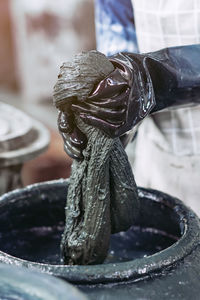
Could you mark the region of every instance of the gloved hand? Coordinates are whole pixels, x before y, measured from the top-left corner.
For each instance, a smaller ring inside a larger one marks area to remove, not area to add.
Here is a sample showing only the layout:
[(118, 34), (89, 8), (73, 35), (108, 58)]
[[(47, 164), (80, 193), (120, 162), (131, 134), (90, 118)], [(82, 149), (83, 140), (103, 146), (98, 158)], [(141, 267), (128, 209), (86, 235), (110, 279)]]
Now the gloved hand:
[(67, 133), (70, 147), (68, 151), (68, 142), (65, 148), (68, 153), (74, 153), (78, 150), (83, 149), (86, 142), (79, 129), (77, 132), (72, 120), (73, 112), (78, 113), (83, 120), (87, 123), (98, 127), (111, 137), (121, 136), (137, 124), (149, 114), (154, 113), (167, 108), (191, 104), (200, 104), (200, 62), (199, 57), (200, 49), (200, 45), (191, 45), (187, 46), (182, 46), (163, 49), (155, 52), (144, 54), (121, 53), (109, 58), (115, 67), (114, 71), (96, 86), (90, 96), (82, 101), (75, 101), (70, 104), (70, 114), (68, 111), (63, 118), (73, 128)]
[[(145, 60), (142, 60), (142, 55), (135, 55), (134, 60), (129, 55), (124, 53), (120, 53), (109, 59), (115, 67), (115, 70), (99, 83), (94, 89), (91, 95), (84, 101), (79, 101), (76, 103), (72, 103), (72, 110), (77, 113), (83, 121), (90, 125), (98, 127), (111, 137), (119, 137), (129, 130), (145, 117), (151, 110), (155, 104), (153, 88), (150, 76), (145, 65)], [(140, 60), (136, 61), (138, 57)]]
[(87, 139), (85, 135), (74, 125), (74, 119), (73, 114), (65, 112), (60, 111), (60, 112), (58, 116), (58, 126), (59, 130), (64, 142), (64, 149), (67, 154), (72, 158), (75, 159), (81, 159), (82, 157), (82, 150), (86, 147), (87, 143)]
[(73, 113), (78, 114), (81, 119), (88, 124), (99, 128), (112, 138), (123, 136), (134, 126), (146, 116), (150, 112), (154, 105), (154, 95), (152, 83), (144, 60), (142, 55), (134, 55), (134, 59), (128, 54), (120, 53), (110, 58), (110, 60), (115, 67), (115, 70), (106, 77), (106, 78), (99, 82), (87, 99), (81, 100), (74, 100), (69, 107), (69, 110), (59, 115), (59, 128), (64, 140), (65, 150), (72, 158), (81, 158), (81, 152), (86, 145), (86, 138), (79, 129), (75, 126), (74, 122)]

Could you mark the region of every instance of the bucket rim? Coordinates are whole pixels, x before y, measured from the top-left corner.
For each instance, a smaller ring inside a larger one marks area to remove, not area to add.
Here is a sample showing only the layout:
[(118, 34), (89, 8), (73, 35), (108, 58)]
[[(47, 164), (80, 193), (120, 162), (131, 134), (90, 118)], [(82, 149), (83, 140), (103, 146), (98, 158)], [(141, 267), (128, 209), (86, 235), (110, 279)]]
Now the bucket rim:
[[(73, 283), (82, 283), (86, 284), (107, 283), (134, 280), (140, 280), (147, 277), (152, 273), (158, 273), (171, 266), (177, 264), (193, 251), (200, 243), (200, 220), (196, 214), (180, 200), (167, 194), (157, 190), (138, 187), (139, 198), (146, 198), (152, 201), (158, 202), (172, 209), (180, 218), (184, 225), (184, 230), (182, 236), (174, 243), (170, 246), (152, 255), (142, 258), (138, 258), (125, 262), (112, 263), (99, 265), (72, 266), (66, 265), (56, 265), (34, 262), (12, 256), (0, 250), (0, 262), (35, 269), (45, 273), (57, 276)], [(31, 191), (38, 193), (48, 188), (57, 188), (69, 185), (69, 179), (59, 179), (57, 180), (47, 181), (30, 185), (23, 188), (14, 190), (5, 194), (0, 197), (0, 206), (10, 201), (22, 199), (25, 195)]]

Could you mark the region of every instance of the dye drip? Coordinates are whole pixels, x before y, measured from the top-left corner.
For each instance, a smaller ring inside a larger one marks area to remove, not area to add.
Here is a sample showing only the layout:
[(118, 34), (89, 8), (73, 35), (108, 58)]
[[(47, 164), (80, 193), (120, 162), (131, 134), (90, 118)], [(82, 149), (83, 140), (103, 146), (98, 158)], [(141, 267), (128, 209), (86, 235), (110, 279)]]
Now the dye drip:
[[(102, 131), (86, 124), (80, 119), (78, 115), (74, 115), (74, 120), (77, 127), (87, 136), (87, 145), (83, 152), (83, 160), (74, 160), (71, 173), (66, 205), (66, 220), (64, 232), (62, 236), (61, 249), (64, 264), (95, 264), (102, 263), (106, 257), (108, 251), (111, 233), (115, 233), (126, 230), (133, 224), (139, 209), (139, 205), (137, 189), (131, 167), (122, 144), (119, 138), (110, 138)], [(114, 70), (112, 63), (101, 53), (93, 51), (77, 54), (70, 63), (64, 63), (61, 67), (57, 82), (54, 91), (54, 103), (57, 108), (66, 106), (66, 111), (70, 109), (70, 105), (75, 101), (84, 101), (91, 92), (94, 86)]]

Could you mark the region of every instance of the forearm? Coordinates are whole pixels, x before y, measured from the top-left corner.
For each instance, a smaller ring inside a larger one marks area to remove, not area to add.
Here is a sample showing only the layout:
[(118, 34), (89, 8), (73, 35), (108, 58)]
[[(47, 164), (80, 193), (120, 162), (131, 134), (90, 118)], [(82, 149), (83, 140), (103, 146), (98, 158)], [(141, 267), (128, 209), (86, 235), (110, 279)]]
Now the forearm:
[(151, 83), (153, 87), (154, 95), (151, 95), (152, 99), (154, 96), (154, 107), (151, 111), (151, 113), (156, 112), (169, 107), (195, 103), (200, 104), (200, 45), (191, 45), (189, 46), (173, 47), (150, 53), (144, 54), (139, 54), (123, 53), (129, 59), (134, 68), (135, 63), (139, 68), (143, 77), (142, 84), (147, 86), (149, 83), (146, 78), (150, 78)]
[(169, 107), (195, 103), (200, 104), (200, 45), (187, 46), (168, 48), (155, 52), (143, 54), (138, 54), (122, 52), (108, 58), (114, 66), (114, 71), (98, 83), (92, 93), (86, 101), (78, 101), (72, 104), (72, 111), (78, 113), (83, 121), (92, 126), (100, 128), (108, 135), (112, 137), (118, 137), (130, 130), (151, 113), (156, 112)]
[(184, 105), (186, 104), (199, 103), (200, 105), (200, 45), (190, 45), (192, 46), (187, 46), (167, 48), (155, 53), (149, 54), (150, 59), (149, 64), (149, 72), (150, 72), (154, 88), (155, 100), (156, 104), (152, 112), (155, 112), (168, 107)]

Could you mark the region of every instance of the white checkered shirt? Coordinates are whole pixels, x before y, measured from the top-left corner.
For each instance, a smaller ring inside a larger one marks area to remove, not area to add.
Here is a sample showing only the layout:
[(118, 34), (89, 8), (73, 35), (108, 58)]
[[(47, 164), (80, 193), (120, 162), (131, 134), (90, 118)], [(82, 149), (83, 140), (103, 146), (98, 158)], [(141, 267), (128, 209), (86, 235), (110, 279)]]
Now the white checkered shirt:
[[(146, 52), (155, 51), (167, 47), (194, 44), (200, 43), (200, 0), (131, 0), (134, 8), (134, 13), (138, 43), (140, 52)], [(200, 155), (200, 106), (195, 107), (191, 107), (173, 110), (164, 111), (153, 116), (154, 123), (160, 132), (161, 135), (165, 138), (165, 142), (162, 146), (168, 152), (174, 153), (176, 155)], [(159, 144), (160, 140), (156, 141), (156, 135), (154, 138), (156, 143)]]

